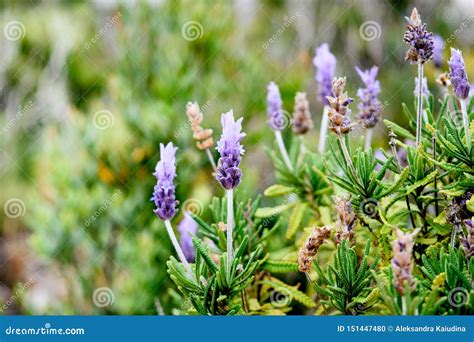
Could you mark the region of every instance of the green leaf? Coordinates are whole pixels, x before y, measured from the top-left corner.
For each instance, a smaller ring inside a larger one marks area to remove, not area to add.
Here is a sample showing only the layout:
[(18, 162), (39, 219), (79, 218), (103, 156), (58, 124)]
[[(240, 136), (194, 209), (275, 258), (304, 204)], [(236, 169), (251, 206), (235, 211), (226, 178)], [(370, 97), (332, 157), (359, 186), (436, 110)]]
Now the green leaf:
[(303, 218), (305, 212), (308, 205), (307, 203), (298, 203), (293, 209), (289, 222), (286, 234), (286, 239), (291, 239), (296, 232), (298, 228), (299, 228)]
[(294, 262), (285, 261), (267, 260), (266, 260), (262, 263), (261, 268), (272, 273), (281, 273), (298, 272), (298, 263)]
[(287, 210), (292, 207), (297, 203), (295, 202), (293, 203), (285, 204), (274, 207), (266, 207), (257, 209), (255, 216), (259, 218), (266, 218), (270, 217), (275, 216)]
[(421, 187), (423, 187), (432, 182), (437, 175), (439, 173), (435, 170), (429, 174), (424, 178), (423, 179), (416, 182), (412, 185), (406, 188), (406, 194), (409, 194), (417, 189)]
[(416, 140), (416, 137), (411, 133), (409, 131), (393, 122), (386, 119), (385, 118), (384, 123), (388, 128), (393, 130), (397, 135), (408, 139), (415, 140)]
[(296, 188), (292, 187), (278, 184), (276, 184), (269, 187), (264, 191), (264, 195), (268, 197), (277, 197), (294, 192)]

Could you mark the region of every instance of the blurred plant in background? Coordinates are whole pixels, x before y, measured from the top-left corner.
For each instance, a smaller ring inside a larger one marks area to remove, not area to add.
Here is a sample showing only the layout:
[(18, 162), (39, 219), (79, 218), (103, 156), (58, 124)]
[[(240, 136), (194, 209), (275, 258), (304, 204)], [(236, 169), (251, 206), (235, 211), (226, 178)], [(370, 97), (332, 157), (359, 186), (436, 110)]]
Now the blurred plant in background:
[[(163, 224), (150, 213), (154, 205), (148, 201), (155, 179), (150, 176), (158, 159), (160, 142), (172, 141), (181, 149), (178, 157), (177, 194), (179, 213), (172, 222), (175, 227), (186, 211), (202, 219), (201, 227), (211, 221), (217, 225), (220, 220), (216, 213), (226, 200), (211, 199), (222, 192), (212, 175), (212, 164), (195, 146), (186, 111), (187, 101), (199, 101), (204, 117), (204, 126), (220, 133), (219, 114), (232, 108), (245, 118), (246, 154), (241, 166), (246, 178), (239, 187), (236, 204), (241, 202), (240, 220), (257, 220), (263, 232), (275, 227), (265, 246), (271, 257), (259, 265), (263, 275), (245, 307), (251, 313), (303, 313), (305, 305), (314, 310), (314, 303), (308, 300), (314, 291), (297, 272), (297, 254), (306, 236), (298, 233), (301, 227), (333, 223), (334, 178), (329, 179), (329, 167), (315, 154), (302, 152), (316, 149), (317, 130), (311, 130), (293, 142), (289, 128), (281, 133), (295, 172), (288, 172), (277, 151), (269, 143), (275, 134), (266, 127), (265, 88), (273, 79), (281, 91), (283, 117), (289, 118), (296, 91), (306, 91), (315, 126), (319, 124), (324, 105), (318, 100), (312, 59), (316, 47), (327, 41), (338, 60), (336, 75), (347, 75), (348, 94), (354, 94), (360, 83), (354, 65), (364, 70), (378, 64), (383, 117), (402, 126), (411, 120), (402, 116), (402, 102), (411, 103), (414, 89), (413, 70), (404, 66), (403, 26), (399, 19), (411, 10), (412, 2), (381, 2), (267, 1), (238, 0), (210, 5), (200, 1), (153, 1), (33, 2), (29, 4), (1, 4), (0, 67), (0, 164), (3, 211), (0, 233), (0, 298), (7, 303), (4, 312), (47, 313), (165, 314), (187, 312), (192, 303), (183, 299), (167, 275), (166, 263), (173, 250)], [(442, 45), (461, 47), (469, 73), (471, 52), (462, 47), (471, 43), (472, 19), (460, 1), (440, 5), (416, 2), (420, 13), (430, 13), (429, 28), (446, 39)], [(446, 63), (424, 67), (429, 89), (436, 96), (445, 96), (446, 90), (434, 82), (440, 71), (448, 71)], [(375, 128), (372, 146), (387, 146), (386, 132)], [(221, 237), (213, 225), (205, 234), (223, 252)], [(323, 259), (330, 256), (336, 246), (323, 244), (318, 252)], [(381, 234), (382, 257), (391, 251), (388, 237)], [(422, 179), (401, 167), (400, 172), (415, 185)], [(256, 255), (257, 244), (238, 239), (236, 247), (249, 245)], [(291, 308), (285, 299), (288, 292), (301, 303)], [(355, 192), (352, 199), (357, 210), (365, 199)], [(244, 224), (236, 219), (235, 234), (243, 234)], [(396, 127), (388, 124), (401, 138), (412, 138)], [(443, 254), (432, 254), (437, 263), (447, 263)], [(413, 149), (407, 157), (410, 163), (419, 163)], [(432, 210), (420, 200), (416, 204), (422, 212)], [(338, 246), (342, 253), (352, 253), (347, 245)], [(364, 134), (349, 133), (353, 142)], [(385, 191), (375, 186), (374, 198)], [(283, 204), (271, 198), (284, 195)], [(388, 172), (397, 172), (391, 160)], [(266, 188), (264, 199), (255, 198)], [(374, 158), (366, 163), (376, 166)], [(217, 161), (216, 150), (210, 150)], [(373, 230), (373, 221), (366, 224)], [(275, 276), (292, 271), (284, 277)]]

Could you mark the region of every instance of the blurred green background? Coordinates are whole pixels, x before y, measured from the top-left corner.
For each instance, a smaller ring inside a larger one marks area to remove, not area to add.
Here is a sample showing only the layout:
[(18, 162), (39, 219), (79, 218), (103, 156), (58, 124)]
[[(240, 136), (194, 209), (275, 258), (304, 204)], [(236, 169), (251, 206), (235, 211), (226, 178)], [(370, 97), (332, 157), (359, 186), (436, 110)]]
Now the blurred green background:
[[(0, 202), (3, 208), (0, 223), (0, 300), (2, 313), (47, 314), (155, 314), (162, 309), (166, 314), (179, 313), (181, 299), (167, 275), (165, 263), (172, 251), (164, 226), (153, 214), (150, 198), (155, 180), (152, 173), (158, 160), (159, 142), (173, 141), (178, 147), (177, 197), (181, 203), (192, 198), (203, 212), (213, 195), (221, 195), (221, 189), (214, 180), (205, 154), (196, 149), (185, 113), (187, 101), (199, 101), (205, 116), (204, 127), (214, 128), (214, 140), (218, 139), (221, 113), (233, 109), (237, 117), (244, 116), (246, 154), (242, 163), (244, 179), (238, 195), (254, 197), (273, 182), (274, 173), (264, 147), (272, 148), (272, 133), (266, 124), (266, 85), (273, 80), (280, 86), (286, 111), (292, 113), (295, 91), (307, 91), (314, 122), (318, 129), (322, 108), (317, 95), (312, 59), (316, 47), (327, 41), (338, 60), (337, 76), (348, 76), (348, 91), (353, 97), (361, 83), (353, 67), (379, 66), (385, 117), (402, 123), (401, 106), (403, 102), (412, 103), (416, 69), (403, 61), (406, 47), (402, 40), (405, 24), (404, 18), (415, 4), (430, 30), (444, 37), (446, 45), (462, 48), (468, 70), (474, 71), (471, 46), (474, 41), (474, 7), (471, 1), (341, 1), (259, 1), (245, 0), (223, 1), (99, 1), (4, 1), (0, 1), (0, 176)], [(445, 60), (440, 70), (431, 64), (425, 68), (431, 93), (440, 94), (435, 78), (448, 67)], [(386, 131), (380, 126), (376, 133), (376, 145), (386, 146)], [(316, 128), (305, 140), (316, 148), (317, 134)], [(97, 290), (104, 289), (110, 305), (102, 305)], [(181, 211), (176, 217), (174, 225), (183, 217)]]

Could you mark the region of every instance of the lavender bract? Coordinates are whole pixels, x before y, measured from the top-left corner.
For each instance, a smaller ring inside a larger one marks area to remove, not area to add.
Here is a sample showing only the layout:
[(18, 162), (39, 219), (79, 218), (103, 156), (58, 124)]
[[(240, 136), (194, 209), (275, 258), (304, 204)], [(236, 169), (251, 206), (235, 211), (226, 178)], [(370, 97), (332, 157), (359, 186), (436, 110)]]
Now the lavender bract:
[(332, 87), (332, 83), (335, 73), (336, 65), (337, 61), (335, 56), (330, 52), (328, 43), (324, 43), (317, 48), (316, 49), (316, 54), (313, 60), (313, 64), (315, 65), (316, 69), (316, 81), (318, 82), (320, 99), (324, 105), (328, 105), (327, 96), (333, 96)]
[(286, 127), (285, 120), (282, 108), (282, 102), (280, 92), (278, 86), (274, 82), (270, 82), (267, 88), (267, 113), (269, 118), (268, 123), (273, 130), (282, 130)]
[(405, 59), (410, 61), (410, 63), (419, 63), (423, 64), (432, 58), (434, 46), (433, 35), (432, 33), (427, 31), (426, 27), (426, 23), (423, 23), (416, 8), (414, 8), (411, 14), (410, 18), (406, 18), (408, 22), (407, 29), (403, 38), (406, 43), (410, 45), (410, 48), (407, 52)]
[(170, 142), (165, 146), (160, 143), (160, 161), (157, 163), (154, 175), (157, 179), (157, 183), (154, 188), (153, 195), (150, 200), (155, 202), (156, 208), (154, 211), (157, 216), (163, 220), (169, 220), (174, 217), (176, 210), (176, 206), (177, 204), (175, 196), (175, 187), (173, 183), (176, 174), (175, 155), (177, 148)]
[(358, 107), (360, 111), (359, 118), (363, 123), (364, 127), (371, 128), (377, 124), (379, 120), (381, 108), (378, 96), (381, 90), (380, 87), (380, 82), (376, 78), (379, 69), (375, 66), (368, 70), (363, 71), (356, 67), (356, 70), (366, 87), (357, 89), (357, 96), (361, 99)]
[(196, 234), (198, 228), (198, 224), (196, 222), (191, 216), (190, 214), (186, 212), (183, 218), (179, 224), (177, 228), (180, 233), (180, 245), (184, 255), (189, 262), (193, 262), (195, 259), (195, 253), (194, 246), (192, 242), (192, 235)]
[(238, 166), (239, 166), (244, 151), (243, 147), (240, 143), (241, 139), (247, 134), (241, 132), (242, 128), (242, 122), (243, 118), (241, 118), (236, 121), (234, 119), (233, 110), (221, 115), (221, 122), (223, 130), (220, 140), (217, 143), (217, 149), (220, 154), (220, 156), (217, 167), (216, 178), (225, 190), (233, 189), (240, 184), (242, 173)]
[(468, 81), (466, 72), (464, 62), (461, 51), (453, 48), (451, 48), (451, 57), (448, 63), (450, 71), (450, 80), (454, 90), (456, 97), (464, 100), (468, 98), (470, 91), (470, 85)]

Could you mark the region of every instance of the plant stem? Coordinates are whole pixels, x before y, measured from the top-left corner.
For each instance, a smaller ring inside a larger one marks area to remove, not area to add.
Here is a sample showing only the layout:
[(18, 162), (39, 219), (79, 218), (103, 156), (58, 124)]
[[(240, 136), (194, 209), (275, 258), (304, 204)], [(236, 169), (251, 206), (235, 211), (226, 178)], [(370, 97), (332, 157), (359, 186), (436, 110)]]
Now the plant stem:
[[(390, 130), (390, 136), (389, 134), (390, 139), (389, 144), (391, 147), (392, 153), (395, 159), (397, 167), (399, 173), (401, 173), (401, 165), (399, 157), (397, 152), (395, 140), (394, 139), (395, 135), (393, 131), (394, 130)], [(410, 218), (412, 225), (413, 228), (415, 228), (415, 222), (413, 214), (411, 211), (411, 208), (408, 195), (406, 195), (405, 198), (406, 205), (409, 212)]]
[(420, 61), (418, 64), (418, 79), (417, 108), (417, 113), (416, 134), (416, 144), (418, 147), (421, 143), (422, 139), (422, 121), (423, 101), (422, 97), (423, 79), (423, 65)]
[(352, 162), (349, 152), (345, 143), (344, 138), (342, 134), (337, 134), (339, 140), (347, 163), (352, 173), (355, 178), (359, 178), (358, 177), (356, 173), (355, 168)]
[(165, 225), (167, 229), (168, 234), (174, 247), (181, 262), (190, 276), (192, 280), (196, 280), (191, 268), (188, 262), (185, 257), (183, 252), (178, 242), (170, 222), (169, 220), (164, 220)]
[(460, 101), (461, 107), (463, 124), (465, 133), (466, 143), (466, 147), (467, 145), (469, 152), (471, 148), (471, 139), (469, 129), (470, 124), (469, 121), (468, 112), (467, 114), (466, 100), (462, 99)]
[(285, 147), (283, 139), (280, 131), (276, 130), (274, 132), (277, 143), (281, 154), (283, 158), (285, 164), (290, 171), (293, 171), (293, 169), (289, 156)]
[(211, 165), (215, 173), (216, 171), (217, 173), (217, 167), (214, 159), (210, 150), (211, 149), (206, 149), (206, 153), (210, 162)]
[(329, 122), (328, 114), (329, 108), (327, 105), (324, 108), (321, 121), (320, 133), (318, 150), (320, 154), (324, 154), (327, 137), (327, 134)]
[(227, 268), (228, 276), (230, 279), (230, 275), (233, 258), (233, 229), (234, 223), (233, 200), (233, 189), (228, 189), (230, 190), (226, 190), (227, 200), (227, 255)]
[(368, 128), (366, 129), (365, 142), (365, 151), (368, 151), (371, 146), (372, 138), (373, 134), (373, 130), (372, 128)]
[(404, 295), (401, 296), (402, 302), (402, 315), (407, 315), (407, 309), (406, 296)]
[(460, 229), (459, 224), (460, 223), (455, 223), (453, 226), (452, 234), (451, 235), (451, 239), (450, 243), (453, 248), (455, 247), (455, 244), (458, 231)]
[[(435, 213), (436, 217), (438, 216), (439, 212), (438, 195), (437, 180), (437, 176), (435, 176), (434, 181), (434, 191), (435, 189), (434, 195), (435, 209)], [(435, 132), (432, 137), (432, 146), (433, 154), (432, 152), (433, 158), (433, 160), (436, 160), (436, 132)], [(436, 170), (436, 165), (433, 165), (433, 168), (435, 172)]]

